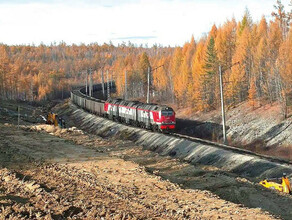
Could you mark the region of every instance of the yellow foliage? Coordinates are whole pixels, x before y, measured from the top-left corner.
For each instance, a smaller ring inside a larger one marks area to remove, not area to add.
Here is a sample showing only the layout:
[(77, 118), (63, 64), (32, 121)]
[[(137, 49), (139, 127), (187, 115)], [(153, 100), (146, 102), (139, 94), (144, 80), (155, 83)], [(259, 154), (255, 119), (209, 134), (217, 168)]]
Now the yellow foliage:
[(251, 81), (250, 86), (248, 93), (249, 93), (248, 96), (249, 101), (250, 105), (254, 108), (256, 103), (256, 90), (255, 81), (254, 77)]

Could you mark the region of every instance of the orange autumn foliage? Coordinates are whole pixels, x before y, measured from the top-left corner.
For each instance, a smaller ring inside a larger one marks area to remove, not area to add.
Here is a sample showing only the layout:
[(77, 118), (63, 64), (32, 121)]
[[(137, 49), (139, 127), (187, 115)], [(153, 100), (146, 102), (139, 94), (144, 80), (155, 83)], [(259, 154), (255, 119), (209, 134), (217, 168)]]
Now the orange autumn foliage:
[[(284, 17), (279, 17), (279, 13), (285, 13), (283, 9), (274, 12), (272, 19), (268, 23), (264, 16), (259, 22), (253, 22), (247, 9), (239, 22), (233, 18), (228, 20), (222, 25), (210, 27), (210, 32), (196, 41), (193, 35), (191, 40), (180, 47), (167, 47), (159, 45), (148, 47), (136, 46), (130, 42), (127, 44), (123, 43), (115, 46), (111, 43), (102, 45), (94, 44), (67, 45), (63, 42), (57, 44), (33, 46), (27, 45), (11, 46), (0, 44), (0, 99), (39, 100), (61, 98), (67, 92), (64, 97), (68, 97), (70, 89), (85, 84), (86, 70), (93, 69), (93, 83), (101, 83), (101, 73), (109, 72), (116, 84), (116, 96), (125, 97), (125, 74), (127, 70), (127, 93), (129, 99), (145, 100), (148, 67), (151, 66), (151, 94), (157, 102), (171, 102), (182, 108), (188, 107), (197, 111), (207, 111), (220, 107), (218, 72), (218, 67), (221, 66), (223, 71), (224, 89), (226, 105), (230, 107), (235, 106), (241, 102), (248, 101), (254, 106), (254, 100), (259, 103), (280, 101), (283, 105), (283, 109), (289, 109), (289, 105), (292, 106), (290, 99), (292, 87), (291, 28), (287, 19), (288, 11)], [(240, 65), (233, 65), (239, 61)]]

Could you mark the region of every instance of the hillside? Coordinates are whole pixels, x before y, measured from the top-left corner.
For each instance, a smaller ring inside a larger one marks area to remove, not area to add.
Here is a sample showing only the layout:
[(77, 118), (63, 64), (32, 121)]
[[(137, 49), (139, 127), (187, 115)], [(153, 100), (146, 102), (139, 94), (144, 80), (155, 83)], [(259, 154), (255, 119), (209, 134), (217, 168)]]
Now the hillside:
[[(291, 123), (292, 123), (291, 117), (284, 120), (281, 112), (280, 105), (276, 103), (272, 104), (267, 104), (257, 108), (250, 106), (248, 102), (244, 102), (234, 108), (226, 110), (226, 114), (227, 138), (230, 145), (246, 148), (261, 153), (292, 159), (292, 139), (291, 135), (292, 129)], [(193, 113), (190, 115), (186, 116), (187, 109), (182, 109), (177, 111), (177, 117), (188, 121), (192, 121), (192, 123), (187, 124), (186, 127), (180, 128), (183, 132), (199, 137), (221, 142), (222, 140), (221, 109), (220, 109), (206, 113)]]

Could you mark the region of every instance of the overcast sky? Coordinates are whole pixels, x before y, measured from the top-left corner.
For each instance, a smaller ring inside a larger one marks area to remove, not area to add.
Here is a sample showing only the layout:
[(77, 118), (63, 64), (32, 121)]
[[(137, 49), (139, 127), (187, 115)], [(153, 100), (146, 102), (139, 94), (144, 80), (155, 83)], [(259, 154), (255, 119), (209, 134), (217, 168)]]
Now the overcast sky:
[[(258, 21), (263, 14), (269, 19), (276, 0), (67, 0), (63, 1), (59, 0), (0, 0), (0, 42), (11, 45), (14, 44), (33, 44), (37, 45), (42, 42), (46, 44), (63, 41), (69, 44), (91, 43), (96, 42), (100, 44), (111, 41), (116, 45), (119, 43), (131, 41), (133, 43), (138, 45), (147, 43), (150, 46), (155, 43), (167, 46), (183, 45), (187, 40), (188, 42), (193, 34), (195, 39), (199, 39), (202, 34), (207, 33), (211, 28), (213, 24), (219, 25), (230, 19), (234, 16), (237, 20), (241, 19), (247, 6), (254, 21)], [(288, 5), (290, 0), (282, 0), (283, 5)]]

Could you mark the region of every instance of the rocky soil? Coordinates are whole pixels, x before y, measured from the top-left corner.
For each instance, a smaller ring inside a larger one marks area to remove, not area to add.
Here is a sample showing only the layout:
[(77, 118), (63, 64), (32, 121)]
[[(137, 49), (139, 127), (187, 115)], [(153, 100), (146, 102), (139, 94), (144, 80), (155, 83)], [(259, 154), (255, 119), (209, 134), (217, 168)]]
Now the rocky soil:
[[(201, 190), (205, 187), (211, 187), (215, 184), (217, 188), (227, 187), (231, 183), (215, 168), (189, 165), (167, 157), (161, 157), (154, 153), (146, 151), (128, 141), (109, 139), (104, 139), (86, 133), (73, 127), (66, 129), (61, 129), (46, 125), (29, 124), (23, 117), (23, 122), (19, 129), (12, 123), (6, 123), (10, 120), (7, 115), (0, 122), (0, 219), (156, 219), (273, 219), (281, 213), (273, 215), (259, 208), (250, 208), (221, 199), (210, 191)], [(258, 187), (244, 179), (228, 176), (233, 183), (253, 188)], [(260, 188), (263, 193), (271, 193), (275, 198), (289, 199), (289, 196), (282, 195)], [(221, 176), (222, 180), (219, 185), (212, 181), (212, 175)], [(199, 190), (185, 184), (196, 183), (196, 177)], [(287, 219), (292, 215), (287, 212), (280, 216)], [(198, 175), (202, 171), (204, 175)], [(263, 203), (269, 202), (263, 199)], [(282, 209), (287, 209), (284, 205)]]

